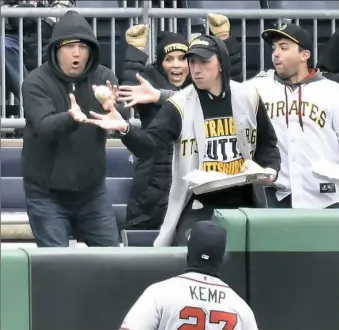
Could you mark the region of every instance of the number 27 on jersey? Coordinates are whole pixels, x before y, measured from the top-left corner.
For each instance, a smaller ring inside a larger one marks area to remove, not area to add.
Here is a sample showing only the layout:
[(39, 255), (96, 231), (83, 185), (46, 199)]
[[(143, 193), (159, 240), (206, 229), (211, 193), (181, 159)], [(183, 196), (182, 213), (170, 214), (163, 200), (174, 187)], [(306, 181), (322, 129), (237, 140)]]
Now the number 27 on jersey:
[(195, 324), (191, 324), (183, 323), (177, 330), (205, 330), (207, 324), (225, 324), (221, 330), (234, 330), (237, 324), (238, 319), (236, 314), (227, 312), (212, 310), (209, 313), (207, 316), (203, 309), (197, 307), (185, 306), (180, 312), (179, 316), (181, 320), (195, 319)]

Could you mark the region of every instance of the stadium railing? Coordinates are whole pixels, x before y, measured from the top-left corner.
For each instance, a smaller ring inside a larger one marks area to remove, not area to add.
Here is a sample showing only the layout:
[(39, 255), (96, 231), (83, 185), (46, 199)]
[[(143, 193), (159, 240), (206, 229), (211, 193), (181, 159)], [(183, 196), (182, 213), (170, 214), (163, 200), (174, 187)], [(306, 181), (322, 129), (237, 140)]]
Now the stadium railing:
[[(326, 21), (328, 27), (325, 32), (327, 39), (336, 29), (336, 19), (339, 19), (339, 10), (272, 10), (268, 9), (248, 10), (232, 10), (220, 9), (218, 13), (227, 15), (232, 21), (237, 22), (238, 36), (242, 46), (243, 79), (247, 78), (247, 70), (246, 65), (249, 59), (254, 57), (258, 58), (258, 71), (265, 70), (265, 45), (260, 36), (268, 21), (276, 21), (278, 25), (286, 18), (293, 19), (298, 25), (301, 20), (311, 22), (310, 27), (314, 41), (313, 62), (317, 63), (318, 55), (319, 27), (321, 22)], [(194, 9), (168, 8), (151, 8), (148, 1), (143, 1), (143, 8), (75, 8), (80, 14), (92, 21), (94, 32), (96, 33), (97, 20), (104, 18), (110, 19), (111, 27), (111, 54), (116, 54), (116, 27), (119, 19), (129, 19), (129, 26), (133, 25), (133, 19), (139, 19), (144, 22), (148, 22), (151, 28), (148, 49), (150, 61), (154, 60), (155, 56), (157, 28), (164, 26), (163, 21), (167, 19), (172, 22), (169, 26), (170, 31), (178, 32), (178, 20), (185, 20), (186, 36), (191, 39), (192, 25), (192, 20), (198, 18), (206, 19), (208, 13), (216, 9)], [(19, 118), (6, 118), (6, 102), (5, 49), (5, 20), (9, 18), (19, 18), (19, 30), (20, 84), (23, 82), (23, 18), (37, 18), (38, 50), (38, 64), (42, 63), (41, 28), (41, 18), (48, 17), (61, 17), (68, 9), (38, 8), (2, 8), (1, 19), (1, 83), (1, 128), (23, 128), (25, 123), (23, 110), (21, 106)], [(257, 53), (249, 52), (248, 44), (248, 35), (253, 35), (252, 24), (248, 29), (249, 23), (257, 21), (257, 32), (258, 42)], [(111, 56), (111, 70), (116, 71), (116, 56)], [(20, 95), (19, 105), (22, 100)]]

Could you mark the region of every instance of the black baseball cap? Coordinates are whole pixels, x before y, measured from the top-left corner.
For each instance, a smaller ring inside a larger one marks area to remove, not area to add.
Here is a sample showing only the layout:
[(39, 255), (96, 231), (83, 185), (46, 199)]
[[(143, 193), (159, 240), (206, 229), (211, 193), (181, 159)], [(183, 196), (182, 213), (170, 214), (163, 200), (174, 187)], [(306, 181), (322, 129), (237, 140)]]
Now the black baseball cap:
[(219, 50), (219, 49), (215, 41), (211, 38), (204, 36), (200, 36), (196, 38), (195, 38), (190, 44), (187, 52), (185, 53), (184, 58), (186, 58), (192, 55), (196, 55), (202, 58), (207, 59), (216, 54), (218, 54)]
[(192, 270), (196, 269), (204, 271), (208, 274), (217, 274), (222, 263), (226, 248), (226, 229), (210, 220), (208, 221), (200, 221), (193, 224), (187, 245), (188, 251), (187, 256), (188, 268)]
[(273, 39), (278, 38), (286, 38), (291, 40), (299, 45), (306, 50), (312, 51), (313, 47), (313, 43), (308, 31), (301, 27), (297, 25), (293, 24), (284, 24), (278, 29), (267, 29), (262, 33), (262, 37), (267, 43), (271, 44), (273, 43)]

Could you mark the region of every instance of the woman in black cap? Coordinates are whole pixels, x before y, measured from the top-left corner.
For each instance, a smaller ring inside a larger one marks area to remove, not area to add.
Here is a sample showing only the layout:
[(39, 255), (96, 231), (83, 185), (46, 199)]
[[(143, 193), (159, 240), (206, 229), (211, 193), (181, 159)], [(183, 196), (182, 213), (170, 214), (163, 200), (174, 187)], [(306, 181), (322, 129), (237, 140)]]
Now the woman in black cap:
[[(128, 47), (126, 52), (121, 84), (128, 85), (132, 85), (139, 84), (135, 75), (139, 74), (150, 82), (156, 89), (174, 90), (178, 90), (185, 87), (191, 83), (187, 60), (182, 59), (188, 48), (188, 42), (181, 34), (169, 32), (161, 32), (157, 39), (157, 44), (156, 59), (152, 64), (146, 65), (148, 58), (145, 49), (148, 37), (148, 25), (137, 25), (127, 30), (126, 35)], [(172, 165), (172, 145), (168, 145), (148, 159), (142, 161), (138, 160), (136, 165), (130, 199), (127, 207), (126, 220), (128, 229), (158, 229), (162, 223), (167, 207), (169, 191), (171, 183)], [(137, 111), (140, 118), (142, 129), (146, 129), (161, 107), (163, 103), (167, 98), (165, 94), (163, 98), (156, 103), (138, 105), (133, 108)]]

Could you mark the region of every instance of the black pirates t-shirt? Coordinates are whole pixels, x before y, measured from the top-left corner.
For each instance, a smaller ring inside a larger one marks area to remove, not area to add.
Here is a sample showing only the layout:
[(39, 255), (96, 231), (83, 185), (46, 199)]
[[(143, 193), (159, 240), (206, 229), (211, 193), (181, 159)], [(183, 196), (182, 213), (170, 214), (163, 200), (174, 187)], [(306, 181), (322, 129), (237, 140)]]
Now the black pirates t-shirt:
[[(204, 116), (205, 144), (205, 151), (202, 169), (207, 172), (213, 171), (230, 175), (239, 174), (244, 163), (244, 159), (239, 151), (237, 147), (237, 140), (236, 131), (231, 104), (230, 100), (223, 94), (217, 97), (205, 92), (199, 91), (199, 96)], [(249, 207), (253, 205), (252, 188), (249, 184), (244, 186), (234, 187), (220, 191), (212, 192), (195, 196), (195, 198), (204, 204), (212, 205), (215, 207)]]

